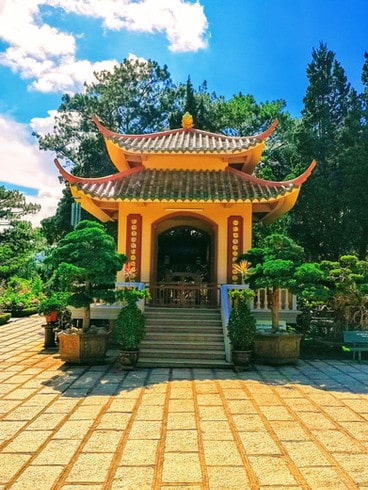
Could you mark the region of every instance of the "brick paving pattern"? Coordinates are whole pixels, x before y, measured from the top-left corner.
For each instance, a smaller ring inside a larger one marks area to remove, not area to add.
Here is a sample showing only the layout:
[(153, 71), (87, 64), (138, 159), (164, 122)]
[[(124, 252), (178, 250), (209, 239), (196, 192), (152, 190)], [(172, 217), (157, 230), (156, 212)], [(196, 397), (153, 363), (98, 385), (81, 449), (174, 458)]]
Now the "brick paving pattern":
[(63, 364), (57, 352), (43, 348), (42, 317), (36, 317), (14, 320), (0, 329), (0, 489), (25, 490), (101, 490), (227, 490), (368, 489), (368, 364), (337, 360), (320, 360), (300, 361), (294, 366), (272, 367), (259, 365), (252, 371), (236, 373), (230, 370), (200, 369), (143, 369), (127, 372), (117, 369), (113, 362), (116, 352), (110, 350), (108, 362), (102, 365), (76, 366)]

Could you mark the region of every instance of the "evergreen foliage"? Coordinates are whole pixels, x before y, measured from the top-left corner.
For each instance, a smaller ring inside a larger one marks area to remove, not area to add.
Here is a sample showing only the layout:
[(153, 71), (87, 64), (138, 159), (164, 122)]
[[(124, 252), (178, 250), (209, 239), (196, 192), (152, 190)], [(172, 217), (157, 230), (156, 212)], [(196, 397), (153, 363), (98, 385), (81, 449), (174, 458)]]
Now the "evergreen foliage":
[(28, 214), (33, 214), (37, 213), (40, 209), (40, 205), (32, 203), (27, 203), (24, 195), (20, 191), (16, 190), (6, 190), (4, 186), (0, 185), (0, 221), (7, 224), (15, 220), (18, 220)]
[(279, 234), (272, 234), (264, 239), (263, 246), (251, 248), (248, 252), (239, 256), (237, 261), (246, 260), (250, 265), (249, 271), (245, 279), (253, 290), (262, 289), (266, 289), (267, 293), (268, 305), (271, 311), (272, 325), (272, 329), (276, 333), (279, 329), (280, 289), (287, 289), (306, 298), (327, 297), (327, 292), (324, 285), (325, 277), (318, 264), (314, 263), (304, 263), (304, 251), (302, 247), (297, 244), (287, 236)]
[(138, 306), (137, 301), (149, 296), (146, 290), (129, 289), (125, 289), (118, 294), (118, 297), (125, 303), (118, 315), (115, 325), (115, 331), (116, 339), (121, 349), (126, 350), (137, 350), (141, 342), (144, 338), (146, 334), (145, 326), (146, 322), (144, 314)]
[(125, 255), (116, 252), (116, 245), (112, 237), (107, 234), (100, 223), (84, 220), (79, 223), (74, 230), (61, 239), (58, 245), (45, 260), (45, 264), (52, 269), (53, 273), (50, 280), (51, 290), (70, 292), (69, 305), (77, 307), (83, 307), (85, 311), (83, 329), (88, 330), (90, 323), (90, 304), (96, 299), (101, 299), (112, 303), (115, 299), (115, 286), (116, 274), (122, 267), (126, 259)]
[(249, 305), (249, 300), (254, 296), (254, 292), (247, 289), (235, 290), (229, 292), (229, 297), (234, 301), (234, 305), (231, 311), (229, 318), (227, 330), (230, 341), (234, 350), (240, 350), (240, 351), (252, 349), (255, 335), (256, 333), (256, 322), (251, 312)]

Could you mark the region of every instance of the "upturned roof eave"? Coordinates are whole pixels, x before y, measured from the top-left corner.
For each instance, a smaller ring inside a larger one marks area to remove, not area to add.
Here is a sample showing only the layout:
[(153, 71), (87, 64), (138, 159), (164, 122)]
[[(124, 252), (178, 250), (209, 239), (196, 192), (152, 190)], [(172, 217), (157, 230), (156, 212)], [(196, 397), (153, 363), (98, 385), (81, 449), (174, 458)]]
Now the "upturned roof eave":
[(102, 177), (93, 177), (89, 178), (76, 176), (66, 171), (61, 165), (58, 159), (54, 159), (54, 162), (61, 175), (64, 179), (70, 183), (101, 183), (118, 180), (127, 176), (141, 171), (145, 169), (144, 165), (137, 166), (124, 171), (118, 172), (114, 174)]
[(226, 140), (251, 141), (262, 142), (270, 136), (270, 135), (275, 129), (278, 124), (277, 120), (274, 121), (268, 129), (263, 132), (256, 135), (248, 136), (229, 136), (219, 133), (217, 133), (201, 130), (194, 128), (180, 128), (158, 132), (143, 134), (126, 134), (113, 132), (104, 126), (102, 124), (99, 120), (95, 114), (92, 119), (100, 132), (105, 138), (110, 139), (116, 138), (119, 139), (151, 139), (169, 136), (170, 135), (194, 132), (200, 134), (223, 139)]
[(247, 174), (231, 167), (228, 167), (224, 170), (233, 173), (239, 177), (250, 182), (267, 186), (271, 187), (283, 185), (284, 186), (293, 186), (300, 187), (309, 177), (317, 164), (314, 159), (309, 166), (302, 174), (295, 178), (287, 181), (271, 181), (259, 178), (255, 176)]

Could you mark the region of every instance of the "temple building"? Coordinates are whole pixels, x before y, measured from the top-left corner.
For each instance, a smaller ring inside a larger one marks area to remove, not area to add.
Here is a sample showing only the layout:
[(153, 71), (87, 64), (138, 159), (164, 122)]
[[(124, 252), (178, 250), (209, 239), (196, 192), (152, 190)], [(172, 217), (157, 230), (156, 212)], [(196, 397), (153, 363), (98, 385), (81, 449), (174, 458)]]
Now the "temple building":
[[(187, 113), (183, 118), (182, 128), (149, 134), (117, 134), (104, 127), (96, 117), (94, 121), (104, 138), (108, 153), (117, 170), (115, 174), (96, 178), (84, 178), (71, 175), (55, 160), (56, 164), (62, 176), (69, 184), (73, 197), (80, 202), (82, 208), (103, 222), (117, 221), (118, 231), (118, 251), (127, 254), (134, 280), (149, 284), (154, 299), (159, 300), (159, 292), (165, 284), (184, 283), (199, 285), (208, 292), (217, 290), (219, 284), (238, 284), (239, 276), (234, 267), (235, 259), (252, 246), (252, 227), (255, 222), (271, 223), (291, 209), (295, 204), (302, 185), (312, 172), (315, 162), (299, 177), (285, 182), (268, 181), (252, 175), (256, 166), (260, 161), (265, 142), (276, 126), (276, 122), (265, 132), (254, 136), (244, 137), (227, 136), (196, 129), (191, 116)], [(207, 293), (200, 301), (217, 301)], [(123, 270), (118, 280), (124, 281)]]

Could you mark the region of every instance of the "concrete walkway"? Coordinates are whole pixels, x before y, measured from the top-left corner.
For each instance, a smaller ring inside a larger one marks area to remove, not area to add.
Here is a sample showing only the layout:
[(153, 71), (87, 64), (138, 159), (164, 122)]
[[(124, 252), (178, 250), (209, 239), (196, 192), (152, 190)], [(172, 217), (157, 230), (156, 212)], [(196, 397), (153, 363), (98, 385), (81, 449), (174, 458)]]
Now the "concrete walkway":
[(43, 349), (42, 317), (15, 320), (0, 329), (0, 489), (47, 490), (51, 489), (76, 490), (118, 489), (131, 490), (225, 490), (368, 489), (368, 364), (343, 361), (299, 361), (298, 365), (277, 368), (261, 366), (250, 372), (235, 373), (230, 370), (184, 369), (148, 369), (125, 372), (118, 370), (112, 362), (97, 366), (73, 366), (63, 364), (56, 351)]

